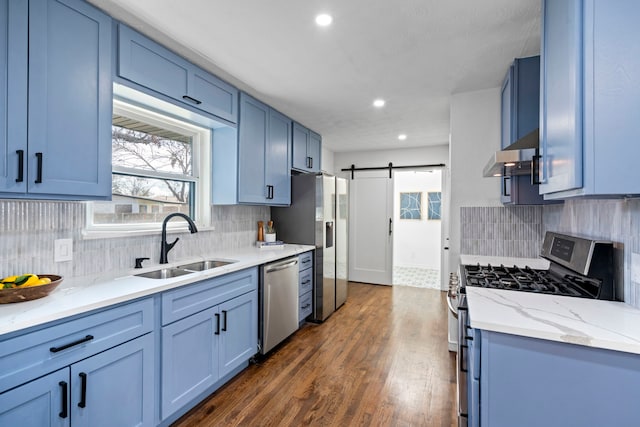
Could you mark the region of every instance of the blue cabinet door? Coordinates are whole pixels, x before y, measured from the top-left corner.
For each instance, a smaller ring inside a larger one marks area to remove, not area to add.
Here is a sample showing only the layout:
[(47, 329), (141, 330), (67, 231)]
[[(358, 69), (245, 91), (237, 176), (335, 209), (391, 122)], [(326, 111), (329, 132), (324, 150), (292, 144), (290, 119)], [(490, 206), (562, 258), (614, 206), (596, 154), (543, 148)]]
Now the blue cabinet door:
[(257, 353), (258, 333), (258, 304), (257, 291), (253, 291), (228, 301), (219, 306), (221, 319), (219, 370), (220, 377), (224, 376), (240, 366)]
[(221, 332), (220, 316), (217, 306), (162, 327), (161, 362), (161, 416), (164, 420), (215, 383), (219, 379), (218, 366), (219, 336)]
[(542, 157), (540, 168), (540, 190), (542, 194), (579, 188), (583, 186), (583, 88), (582, 84), (583, 56), (582, 44), (583, 36), (583, 24), (582, 20), (583, 0), (553, 0), (543, 2), (542, 58), (541, 63), (541, 84), (540, 153)]
[(0, 426), (41, 427), (69, 427), (71, 418), (68, 403), (70, 394), (69, 375), (69, 369), (65, 368), (50, 374), (1, 394), (0, 395)]
[(22, 1), (1, 0), (0, 5), (0, 192), (11, 192), (24, 193), (26, 189), (27, 120), (27, 98), (28, 2)]
[(27, 162), (28, 192), (34, 194), (64, 195), (76, 198), (111, 198), (111, 115), (112, 108), (111, 41), (111, 18), (87, 3), (79, 0), (29, 0), (29, 46), (28, 145)]
[(237, 89), (214, 76), (192, 65), (188, 77), (188, 97), (183, 99), (188, 102), (195, 102), (198, 108), (229, 121), (233, 123), (237, 123), (238, 103), (238, 93)]
[(239, 147), (238, 190), (238, 200), (242, 203), (250, 203), (265, 204), (269, 192), (265, 180), (265, 149), (267, 145), (269, 112), (269, 107), (242, 92), (240, 100)]
[(292, 168), (300, 171), (309, 172), (309, 164), (307, 152), (307, 148), (309, 139), (309, 130), (300, 124), (293, 122), (292, 139)]
[(71, 366), (71, 396), (70, 407), (74, 427), (153, 426), (155, 413), (154, 394), (155, 351), (153, 334), (148, 334), (77, 363)]
[(266, 165), (265, 180), (266, 184), (272, 186), (269, 202), (270, 205), (289, 205), (291, 202), (291, 174), (290, 170), (291, 158), (291, 127), (292, 121), (287, 117), (272, 109), (269, 109), (269, 117), (268, 136), (265, 157)]
[(309, 140), (308, 144), (307, 153), (310, 159), (310, 171), (315, 173), (320, 172), (321, 166), (321, 136), (315, 132), (309, 131)]

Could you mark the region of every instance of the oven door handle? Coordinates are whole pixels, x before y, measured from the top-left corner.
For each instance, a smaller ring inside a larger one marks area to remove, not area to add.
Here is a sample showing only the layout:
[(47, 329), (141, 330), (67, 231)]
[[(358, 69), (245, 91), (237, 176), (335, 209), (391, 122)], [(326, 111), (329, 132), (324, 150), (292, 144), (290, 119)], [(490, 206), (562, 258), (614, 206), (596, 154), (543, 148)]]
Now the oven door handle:
[(458, 312), (456, 307), (455, 309), (451, 299), (451, 295), (449, 293), (447, 296), (447, 304), (450, 311), (454, 317), (455, 318), (457, 319), (458, 317)]

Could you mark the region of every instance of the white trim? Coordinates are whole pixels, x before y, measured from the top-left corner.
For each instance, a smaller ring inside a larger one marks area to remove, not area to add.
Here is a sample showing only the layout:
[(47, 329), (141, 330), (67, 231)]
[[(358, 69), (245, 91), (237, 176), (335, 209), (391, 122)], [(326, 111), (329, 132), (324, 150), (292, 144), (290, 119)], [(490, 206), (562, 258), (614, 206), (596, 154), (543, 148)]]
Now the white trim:
[[(211, 151), (212, 129), (202, 127), (149, 110), (139, 106), (130, 104), (114, 98), (113, 103), (113, 112), (143, 122), (189, 136), (192, 140), (192, 176), (188, 176), (166, 172), (157, 172), (125, 167), (113, 166), (112, 171), (116, 173), (120, 172), (127, 175), (166, 179), (196, 183), (194, 215), (196, 223), (199, 229), (204, 230), (210, 229), (211, 182), (206, 178), (211, 176)], [(86, 227), (83, 231), (83, 238), (88, 239), (107, 237), (119, 237), (135, 235), (155, 234), (161, 230), (161, 223), (97, 224), (93, 224), (93, 202), (87, 202), (86, 216)], [(168, 223), (168, 230), (175, 232), (187, 229), (182, 224), (173, 225)]]

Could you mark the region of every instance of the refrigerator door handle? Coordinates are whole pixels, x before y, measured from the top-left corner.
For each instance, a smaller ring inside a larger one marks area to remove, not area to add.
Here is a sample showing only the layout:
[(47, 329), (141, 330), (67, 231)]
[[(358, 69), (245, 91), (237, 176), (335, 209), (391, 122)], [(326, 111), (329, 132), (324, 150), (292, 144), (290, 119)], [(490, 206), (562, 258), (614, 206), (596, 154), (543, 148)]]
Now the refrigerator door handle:
[(333, 221), (327, 221), (325, 225), (325, 242), (326, 240), (325, 248), (329, 248), (333, 247), (334, 243), (334, 235), (333, 231), (334, 223)]

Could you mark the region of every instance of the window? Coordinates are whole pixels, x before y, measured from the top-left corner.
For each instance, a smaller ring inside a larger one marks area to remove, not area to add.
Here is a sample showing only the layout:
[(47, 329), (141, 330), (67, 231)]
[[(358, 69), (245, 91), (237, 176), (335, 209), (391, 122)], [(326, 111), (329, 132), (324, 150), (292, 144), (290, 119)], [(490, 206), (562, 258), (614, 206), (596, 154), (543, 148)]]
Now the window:
[[(209, 180), (199, 178), (210, 176), (210, 130), (114, 99), (112, 130), (112, 202), (91, 202), (88, 210), (90, 231), (116, 231), (157, 230), (164, 219), (170, 213), (179, 212), (189, 215), (201, 225), (209, 226)], [(175, 227), (184, 227), (184, 223), (176, 221)]]

